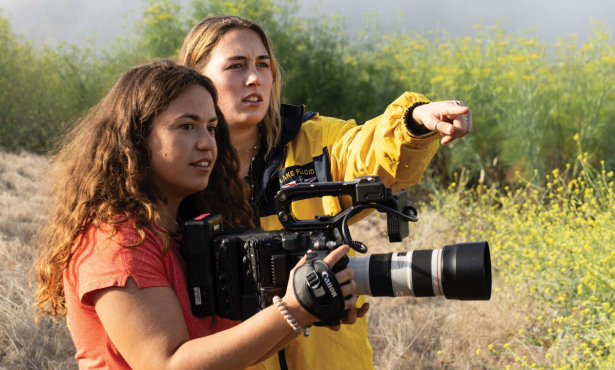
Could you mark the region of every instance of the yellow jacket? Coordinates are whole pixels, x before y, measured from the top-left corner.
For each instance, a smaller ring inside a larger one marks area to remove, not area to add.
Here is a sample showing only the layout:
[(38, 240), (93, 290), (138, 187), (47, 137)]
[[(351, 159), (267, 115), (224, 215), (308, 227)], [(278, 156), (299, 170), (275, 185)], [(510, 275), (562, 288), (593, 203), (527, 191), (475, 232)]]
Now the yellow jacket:
[[(257, 179), (256, 201), (260, 225), (265, 230), (283, 229), (276, 215), (273, 198), (281, 187), (291, 186), (299, 182), (316, 182), (352, 180), (360, 176), (379, 175), (384, 183), (395, 191), (415, 185), (419, 180), (438, 148), (439, 135), (433, 132), (420, 136), (411, 134), (404, 121), (406, 112), (415, 102), (429, 102), (423, 95), (407, 92), (394, 101), (383, 114), (358, 127), (354, 120), (345, 121), (305, 111), (303, 107), (282, 105), (283, 129), (281, 144), (270, 153), (267, 159), (257, 159), (253, 164), (253, 179)], [(336, 332), (320, 327), (311, 327), (309, 337), (300, 336), (282, 351), (250, 369), (286, 370), (329, 369), (373, 369), (373, 352), (367, 337), (367, 319), (358, 319), (354, 325), (342, 325), (342, 329)], [(347, 197), (330, 197), (304, 199), (293, 203), (293, 213), (297, 219), (312, 219), (317, 215), (335, 215), (352, 204)], [(362, 295), (356, 303), (359, 307), (364, 303)]]

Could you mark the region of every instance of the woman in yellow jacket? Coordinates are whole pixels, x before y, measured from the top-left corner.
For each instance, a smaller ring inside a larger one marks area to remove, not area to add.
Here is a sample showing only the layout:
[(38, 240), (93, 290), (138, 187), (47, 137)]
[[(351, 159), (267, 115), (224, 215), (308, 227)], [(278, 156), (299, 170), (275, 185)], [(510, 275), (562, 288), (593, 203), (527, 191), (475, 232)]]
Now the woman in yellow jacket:
[[(352, 180), (359, 176), (379, 175), (385, 184), (395, 191), (415, 185), (420, 179), (429, 162), (437, 150), (439, 141), (446, 144), (469, 133), (472, 126), (470, 109), (455, 101), (430, 103), (423, 95), (407, 92), (394, 101), (383, 114), (359, 126), (353, 120), (345, 121), (305, 111), (305, 107), (280, 104), (281, 80), (280, 71), (268, 37), (258, 25), (238, 16), (207, 17), (194, 26), (184, 41), (178, 63), (197, 69), (213, 81), (219, 93), (219, 105), (231, 130), (231, 141), (240, 156), (240, 174), (251, 186), (251, 202), (256, 215), (255, 223), (266, 230), (282, 229), (275, 212), (273, 199), (279, 189), (299, 183)], [(373, 369), (373, 354), (367, 336), (366, 312), (368, 308), (361, 296), (357, 303), (362, 307), (348, 315), (345, 326), (332, 328), (312, 328), (309, 338), (292, 334), (280, 341), (278, 354), (256, 366), (260, 369)], [(317, 215), (334, 215), (351, 205), (343, 196), (304, 199), (293, 204), (293, 213), (300, 219), (311, 219)]]

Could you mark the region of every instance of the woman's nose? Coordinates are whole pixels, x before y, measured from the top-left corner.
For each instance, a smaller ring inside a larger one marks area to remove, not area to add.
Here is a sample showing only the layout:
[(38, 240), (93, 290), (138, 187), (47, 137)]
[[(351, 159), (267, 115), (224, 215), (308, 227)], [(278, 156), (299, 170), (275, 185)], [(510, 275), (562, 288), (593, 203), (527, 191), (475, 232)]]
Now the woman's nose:
[(204, 134), (200, 135), (199, 139), (197, 143), (197, 149), (210, 151), (216, 148), (216, 144), (215, 137), (208, 131), (207, 130)]
[(258, 71), (255, 67), (253, 67), (248, 70), (248, 74), (246, 82), (247, 87), (248, 86), (260, 86), (261, 84), (261, 79), (260, 75)]

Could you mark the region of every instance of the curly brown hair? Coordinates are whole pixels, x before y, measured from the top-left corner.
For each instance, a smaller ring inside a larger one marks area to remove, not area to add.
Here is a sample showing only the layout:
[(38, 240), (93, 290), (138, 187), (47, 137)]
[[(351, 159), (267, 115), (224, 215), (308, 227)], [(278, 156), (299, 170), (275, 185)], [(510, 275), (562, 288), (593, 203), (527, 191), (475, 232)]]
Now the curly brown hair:
[(179, 217), (189, 218), (207, 212), (222, 214), (227, 225), (233, 227), (252, 227), (252, 211), (248, 202), (248, 191), (243, 180), (238, 177), (239, 167), (238, 157), (230, 142), (229, 129), (217, 104), (217, 92), (211, 80), (190, 68), (181, 66), (170, 60), (156, 60), (136, 67), (126, 72), (108, 93), (74, 128), (66, 137), (51, 160), (50, 219), (39, 233), (40, 252), (32, 272), (37, 277), (36, 302), (37, 314), (66, 315), (63, 280), (63, 273), (73, 253), (71, 249), (78, 235), (91, 226), (98, 227), (103, 223), (112, 225), (117, 234), (117, 225), (135, 217), (135, 228), (141, 237), (139, 242), (123, 247), (137, 247), (145, 241), (144, 228), (148, 228), (158, 235), (163, 236), (165, 254), (168, 249), (168, 238), (152, 226), (154, 222), (161, 224), (156, 202), (167, 200), (149, 179), (150, 153), (145, 141), (151, 130), (152, 120), (189, 86), (197, 84), (203, 86), (212, 96), (218, 121), (217, 131), (215, 137), (218, 149), (217, 158), (207, 188), (185, 198), (179, 206)]

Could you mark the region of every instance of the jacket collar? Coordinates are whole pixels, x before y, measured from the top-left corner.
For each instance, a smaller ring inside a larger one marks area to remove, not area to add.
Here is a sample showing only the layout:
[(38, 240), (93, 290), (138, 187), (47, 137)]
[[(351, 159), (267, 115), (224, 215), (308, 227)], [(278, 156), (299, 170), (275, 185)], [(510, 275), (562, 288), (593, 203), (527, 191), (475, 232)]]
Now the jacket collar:
[(281, 105), (282, 131), (280, 143), (274, 147), (265, 161), (263, 175), (261, 181), (256, 197), (258, 203), (263, 200), (268, 203), (268, 200), (262, 198), (267, 191), (272, 176), (276, 173), (280, 166), (285, 154), (285, 149), (288, 144), (297, 137), (300, 131), (303, 121), (305, 110), (303, 105), (299, 106), (284, 104)]
[(285, 148), (287, 144), (294, 140), (300, 131), (303, 121), (305, 110), (305, 106), (303, 105), (298, 106), (285, 104), (282, 104), (281, 107), (282, 129), (282, 134), (280, 142), (277, 147)]

